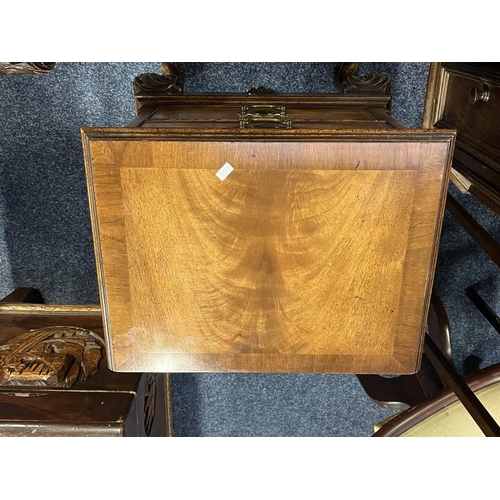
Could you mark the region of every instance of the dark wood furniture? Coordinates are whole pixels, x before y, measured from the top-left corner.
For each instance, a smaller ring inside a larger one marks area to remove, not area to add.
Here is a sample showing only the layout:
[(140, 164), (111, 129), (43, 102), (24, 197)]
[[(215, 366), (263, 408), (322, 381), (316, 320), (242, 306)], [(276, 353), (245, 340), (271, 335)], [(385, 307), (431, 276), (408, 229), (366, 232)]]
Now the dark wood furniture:
[[(98, 340), (103, 334), (101, 311), (99, 306), (65, 305), (50, 305), (38, 303), (41, 296), (31, 289), (25, 288), (16, 291), (0, 303), (0, 436), (99, 436), (103, 437), (136, 436), (165, 436), (172, 433), (171, 424), (169, 420), (170, 408), (168, 377), (160, 374), (114, 373), (108, 369), (104, 348)], [(90, 342), (84, 335), (95, 335)]]
[(243, 372), (413, 373), (419, 366), (455, 133), (406, 130), (387, 113), (389, 98), (384, 91), (320, 95), (278, 95), (267, 89), (252, 89), (248, 95), (183, 95), (181, 74), (173, 64), (163, 76), (142, 75), (135, 81), (137, 117), (124, 128), (87, 128), (82, 131), (96, 257), (110, 367), (117, 371), (194, 372), (198, 371)]
[(500, 215), (500, 63), (431, 63), (427, 95), (423, 123), (424, 128), (454, 128), (458, 130), (456, 148), (453, 163), (452, 179), (462, 191), (469, 192)]
[[(437, 129), (453, 127), (457, 128), (457, 145), (454, 156), (451, 178), (460, 191), (473, 195), (487, 207), (500, 216), (500, 63), (431, 63), (423, 124), (424, 127)], [(446, 209), (469, 234), (496, 265), (500, 267), (500, 245), (453, 196), (448, 195)], [(476, 307), (496, 329), (500, 331), (500, 322), (496, 314), (471, 286), (466, 292)]]
[[(439, 129), (457, 128), (457, 144), (450, 178), (462, 193), (470, 193), (499, 215), (500, 203), (500, 144), (498, 140), (498, 112), (500, 108), (500, 65), (496, 63), (431, 63), (423, 123), (424, 127)], [(424, 350), (431, 364), (427, 367), (423, 366), (417, 376), (409, 376), (416, 387), (410, 387), (411, 392), (400, 397), (398, 391), (402, 382), (387, 380), (373, 388), (364, 386), (374, 394), (380, 395), (378, 399), (371, 397), (381, 405), (391, 405), (392, 399), (389, 389), (398, 394), (399, 400), (410, 401), (412, 408), (392, 419), (377, 432), (374, 436), (413, 435), (446, 435), (448, 423), (448, 414), (460, 415), (460, 421), (475, 422), (479, 425), (462, 431), (473, 435), (481, 429), (486, 436), (500, 436), (500, 428), (473, 392), (491, 384), (491, 391), (498, 392), (498, 366), (474, 374), (464, 380), (455, 369), (449, 348), (443, 349), (439, 342), (444, 337), (434, 338), (427, 337)], [(448, 194), (446, 205), (447, 210), (496, 264), (500, 266), (500, 246), (452, 195)], [(492, 325), (500, 331), (500, 323), (498, 317), (471, 286), (465, 291), (478, 309)], [(436, 372), (450, 389), (436, 393), (436, 386), (430, 386), (430, 392), (425, 384), (419, 386), (418, 382), (430, 374), (435, 378)], [(464, 369), (466, 373), (477, 371), (481, 359), (471, 356), (465, 360)], [(444, 331), (449, 346), (449, 332), (446, 319), (442, 313), (441, 323), (445, 325)], [(498, 410), (493, 407), (493, 415), (498, 418)], [(429, 323), (429, 331), (432, 336), (433, 328)]]

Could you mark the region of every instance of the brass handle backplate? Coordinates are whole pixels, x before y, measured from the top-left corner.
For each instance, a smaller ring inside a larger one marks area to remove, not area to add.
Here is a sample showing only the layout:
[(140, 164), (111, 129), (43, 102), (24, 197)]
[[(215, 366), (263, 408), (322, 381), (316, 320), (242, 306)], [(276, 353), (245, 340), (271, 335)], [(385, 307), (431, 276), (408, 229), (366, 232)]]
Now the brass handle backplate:
[(489, 90), (485, 85), (484, 88), (480, 90), (477, 86), (474, 86), (471, 90), (469, 94), (469, 103), (472, 105), (479, 101), (488, 102), (488, 101), (490, 97), (490, 92)]
[(292, 121), (287, 119), (288, 117), (285, 107), (269, 105), (254, 105), (250, 106), (241, 107), (241, 113), (238, 114), (240, 121), (240, 128), (279, 128), (292, 129)]

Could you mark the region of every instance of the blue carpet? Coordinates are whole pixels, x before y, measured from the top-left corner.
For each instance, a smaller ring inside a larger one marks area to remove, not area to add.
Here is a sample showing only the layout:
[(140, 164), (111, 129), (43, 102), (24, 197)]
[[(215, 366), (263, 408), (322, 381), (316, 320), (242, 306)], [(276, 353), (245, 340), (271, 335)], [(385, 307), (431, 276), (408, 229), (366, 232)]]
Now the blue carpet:
[[(17, 286), (33, 286), (41, 291), (48, 303), (96, 303), (98, 296), (79, 128), (86, 126), (123, 126), (134, 116), (132, 84), (134, 76), (146, 72), (159, 72), (159, 63), (58, 63), (50, 74), (31, 76), (0, 76), (0, 108), (3, 126), (0, 141), (0, 294), (5, 295)], [(370, 402), (354, 376), (316, 375), (175, 374), (173, 378), (174, 421), (177, 436), (228, 436), (369, 436), (374, 424), (394, 412), (379, 408)], [(500, 338), (471, 305), (462, 290), (477, 282), (492, 305), (499, 304), (498, 270), (447, 214), (445, 221), (436, 277), (436, 286), (448, 310), (452, 326), (454, 354), (460, 365), (465, 356), (473, 352), (483, 357), (485, 366), (500, 361)], [(333, 72), (331, 63), (187, 63), (186, 68), (186, 92), (228, 91), (242, 92), (259, 85), (270, 86), (281, 92), (331, 92)], [(361, 72), (386, 72), (393, 81), (393, 115), (408, 127), (420, 127), (428, 69), (428, 63), (360, 63)], [(471, 197), (460, 197), (486, 227), (499, 237), (497, 219)]]

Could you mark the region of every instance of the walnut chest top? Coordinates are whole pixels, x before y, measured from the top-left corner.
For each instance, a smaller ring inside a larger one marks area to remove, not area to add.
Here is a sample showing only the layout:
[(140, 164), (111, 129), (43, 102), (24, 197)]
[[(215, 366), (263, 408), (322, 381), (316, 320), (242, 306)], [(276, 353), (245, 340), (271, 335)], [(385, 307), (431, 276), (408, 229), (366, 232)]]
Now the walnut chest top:
[[(411, 373), (418, 369), (444, 206), (454, 134), (448, 131), (398, 130), (380, 105), (372, 108), (369, 100), (349, 104), (346, 96), (320, 101), (295, 98), (294, 119), (282, 97), (265, 98), (258, 109), (245, 109), (244, 97), (232, 97), (213, 105), (212, 118), (196, 107), (204, 97), (174, 96), (170, 111), (167, 100), (143, 108), (133, 127), (83, 129), (84, 150), (96, 256), (110, 367), (116, 371), (209, 372)], [(356, 125), (349, 129), (349, 115)]]

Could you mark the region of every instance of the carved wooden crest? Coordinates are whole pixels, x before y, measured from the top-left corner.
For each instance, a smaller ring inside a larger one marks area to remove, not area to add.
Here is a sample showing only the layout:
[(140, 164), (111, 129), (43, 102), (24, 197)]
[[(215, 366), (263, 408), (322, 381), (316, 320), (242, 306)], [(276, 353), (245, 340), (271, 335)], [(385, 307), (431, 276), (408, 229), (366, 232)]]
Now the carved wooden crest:
[(41, 387), (69, 387), (93, 375), (97, 370), (103, 354), (103, 340), (96, 334), (89, 330), (77, 327), (61, 327), (55, 326), (28, 331), (16, 337), (11, 343), (0, 346), (0, 386)]

